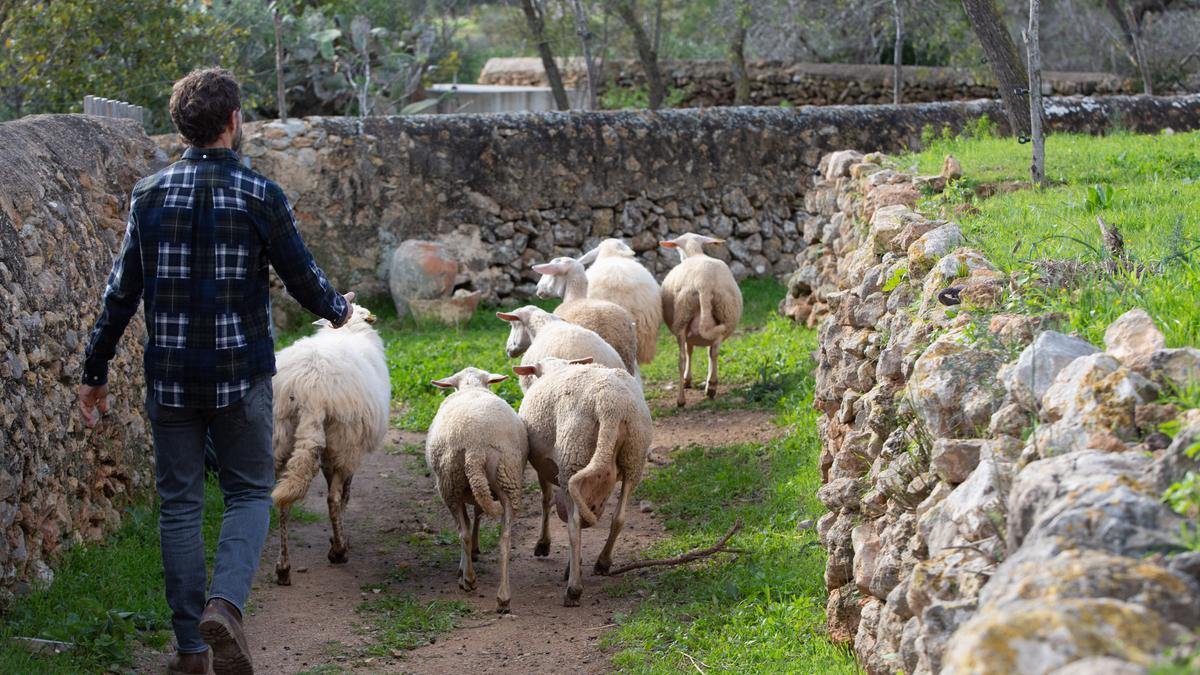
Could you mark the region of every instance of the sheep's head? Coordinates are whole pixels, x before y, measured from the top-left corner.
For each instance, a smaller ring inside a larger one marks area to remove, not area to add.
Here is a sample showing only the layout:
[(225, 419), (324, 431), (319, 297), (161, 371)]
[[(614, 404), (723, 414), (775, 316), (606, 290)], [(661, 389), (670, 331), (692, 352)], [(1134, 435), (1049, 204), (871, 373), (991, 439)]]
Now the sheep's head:
[(556, 318), (535, 305), (528, 305), (512, 311), (511, 313), (497, 312), (496, 316), (510, 324), (510, 333), (506, 345), (506, 352), (509, 356), (514, 358), (524, 353), (532, 343), (538, 329), (547, 320)]
[(565, 297), (569, 280), (573, 278), (586, 278), (583, 264), (571, 257), (557, 257), (547, 263), (534, 265), (532, 269), (536, 272), (543, 275), (538, 284), (536, 293), (539, 298)]
[(468, 367), (448, 377), (432, 381), (431, 384), (439, 388), (454, 389), (462, 389), (470, 387), (485, 388), (493, 384), (498, 384), (508, 379), (506, 375), (495, 374), (473, 367)]
[(660, 245), (666, 248), (674, 249), (678, 250), (681, 260), (686, 260), (688, 257), (704, 255), (704, 251), (703, 246), (707, 244), (723, 244), (724, 240), (694, 233), (685, 233), (671, 240), (660, 241)]
[[(352, 304), (350, 318), (338, 330), (348, 329), (352, 331), (356, 329), (361, 330), (369, 330), (371, 325), (377, 321), (377, 317), (369, 309), (357, 304)], [(324, 329), (332, 329), (332, 325), (327, 319), (321, 319), (312, 323)]]
[(588, 265), (599, 259), (607, 257), (634, 257), (636, 252), (621, 239), (617, 238), (611, 238), (601, 241), (599, 245), (586, 253), (577, 260), (584, 265)]
[(526, 376), (539, 377), (573, 365), (585, 365), (593, 363), (593, 357), (588, 357), (570, 360), (566, 360), (554, 357), (548, 357), (535, 363), (518, 365), (512, 367), (514, 373), (521, 376)]

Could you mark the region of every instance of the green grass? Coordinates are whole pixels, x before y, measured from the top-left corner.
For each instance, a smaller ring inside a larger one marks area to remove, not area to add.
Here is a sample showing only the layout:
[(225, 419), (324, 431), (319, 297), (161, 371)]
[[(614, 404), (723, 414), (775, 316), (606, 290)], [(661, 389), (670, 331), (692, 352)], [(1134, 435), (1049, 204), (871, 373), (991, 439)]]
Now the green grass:
[[(122, 526), (101, 544), (74, 546), (55, 567), (54, 582), (19, 599), (0, 627), (0, 673), (80, 673), (128, 666), (139, 644), (155, 649), (164, 649), (172, 638), (169, 609), (165, 600), (158, 527), (157, 505), (127, 508)], [(205, 543), (206, 561), (211, 567), (219, 534), (224, 503), (214, 477), (206, 483), (202, 531)], [(60, 655), (35, 655), (9, 641), (10, 637), (32, 637), (76, 643), (80, 648)], [(316, 522), (321, 516), (301, 508), (293, 508), (294, 522)], [(277, 519), (272, 510), (272, 525)]]
[(626, 591), (643, 593), (646, 598), (630, 616), (619, 618), (619, 628), (605, 638), (606, 646), (618, 648), (612, 663), (624, 671), (642, 673), (692, 672), (698, 668), (724, 672), (857, 673), (853, 655), (829, 642), (824, 632), (826, 591), (823, 582), (824, 555), (813, 529), (799, 530), (797, 525), (824, 512), (814, 495), (819, 485), (818, 457), (820, 450), (811, 402), (813, 381), (807, 355), (815, 348), (815, 332), (799, 329), (782, 318), (769, 318), (762, 332), (746, 336), (745, 341), (761, 341), (790, 356), (769, 378), (786, 380), (775, 403), (786, 435), (767, 446), (742, 445), (720, 448), (694, 447), (676, 456), (671, 465), (651, 475), (639, 488), (639, 496), (652, 500), (665, 521), (668, 537), (644, 553), (649, 557), (667, 556), (710, 544), (741, 517), (745, 526), (729, 545), (746, 551), (738, 557), (725, 556), (631, 580), (624, 585)]
[(1094, 277), (1072, 290), (1022, 293), (1010, 307), (1066, 312), (1070, 327), (1092, 342), (1101, 342), (1106, 325), (1131, 307), (1144, 307), (1155, 319), (1171, 347), (1200, 344), (1200, 304), (1194, 295), (1200, 286), (1200, 219), (1194, 205), (1200, 202), (1200, 132), (1153, 136), (1124, 134), (1100, 137), (1059, 134), (1048, 137), (1046, 171), (1052, 185), (1045, 189), (1026, 189), (975, 200), (972, 189), (979, 184), (1028, 180), (1029, 148), (1006, 138), (946, 139), (934, 141), (926, 151), (900, 159), (903, 166), (915, 165), (920, 173), (938, 173), (945, 153), (953, 154), (962, 164), (966, 178), (921, 205), (928, 212), (949, 211), (971, 200), (976, 210), (950, 216), (962, 226), (969, 245), (977, 247), (1004, 270), (1026, 277), (1030, 259), (1066, 259), (1097, 262), (1106, 258), (1096, 216), (1120, 229), (1129, 257), (1151, 268), (1151, 274)]
[(400, 652), (414, 649), (430, 642), (438, 636), (455, 628), (463, 617), (470, 613), (470, 607), (462, 600), (445, 601), (441, 600), (421, 601), (408, 594), (385, 594), (363, 602), (356, 610), (370, 622), (369, 632), (373, 642), (365, 649), (369, 656), (395, 656)]

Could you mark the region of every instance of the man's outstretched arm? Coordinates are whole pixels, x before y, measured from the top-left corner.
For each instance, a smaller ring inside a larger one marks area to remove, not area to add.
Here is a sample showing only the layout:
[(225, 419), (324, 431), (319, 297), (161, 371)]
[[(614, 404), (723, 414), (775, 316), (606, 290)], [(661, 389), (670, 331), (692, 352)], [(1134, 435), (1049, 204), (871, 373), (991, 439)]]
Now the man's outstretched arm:
[(94, 410), (98, 407), (101, 413), (107, 412), (107, 382), (109, 361), (115, 356), (117, 343), (137, 309), (143, 290), (143, 276), (138, 228), (134, 206), (132, 202), (123, 243), (113, 263), (103, 296), (103, 309), (93, 329), (86, 349), (82, 384), (79, 390), (79, 405), (85, 421), (90, 428), (99, 420)]
[(268, 237), (268, 254), (270, 261), (290, 294), (307, 310), (329, 321), (335, 327), (340, 327), (349, 319), (351, 311), (350, 304), (354, 298), (353, 292), (340, 296), (317, 265), (314, 258), (302, 239), (296, 226), (292, 210), (282, 190), (277, 190), (272, 205), (272, 215)]

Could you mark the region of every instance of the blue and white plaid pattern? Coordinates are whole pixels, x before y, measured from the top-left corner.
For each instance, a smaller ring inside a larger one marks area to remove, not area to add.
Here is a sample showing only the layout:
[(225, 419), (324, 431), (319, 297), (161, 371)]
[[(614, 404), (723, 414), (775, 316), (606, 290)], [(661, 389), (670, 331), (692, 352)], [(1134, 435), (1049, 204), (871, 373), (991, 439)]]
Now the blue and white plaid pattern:
[(217, 209), (221, 209), (246, 210), (246, 205), (245, 200), (240, 192), (232, 190), (218, 189), (213, 189), (213, 207)]
[(172, 244), (165, 242), (159, 242), (157, 268), (159, 278), (182, 279), (188, 279), (190, 275), (190, 246), (186, 244)]
[(226, 244), (217, 244), (215, 250), (215, 279), (219, 280), (236, 279), (244, 279), (246, 275), (246, 265), (249, 251), (246, 247)]
[(170, 349), (182, 349), (187, 347), (187, 332), (189, 317), (184, 314), (154, 314), (154, 346)]
[(145, 359), (148, 384), (160, 405), (205, 408), (223, 407), (239, 401), (256, 379), (275, 373), (267, 264), (273, 266), (288, 290), (306, 309), (336, 324), (347, 319), (350, 310), (317, 265), (298, 234), (290, 206), (280, 187), (241, 166), (232, 150), (188, 148), (181, 161), (139, 182), (133, 192), (127, 231), (106, 286), (103, 309), (89, 340), (83, 378), (84, 384), (98, 385), (107, 383), (107, 369), (119, 339), (142, 298), (147, 318), (148, 340)]
[(240, 348), (246, 346), (246, 339), (242, 332), (240, 318), (236, 313), (217, 315), (215, 324), (216, 344), (215, 348), (220, 350)]

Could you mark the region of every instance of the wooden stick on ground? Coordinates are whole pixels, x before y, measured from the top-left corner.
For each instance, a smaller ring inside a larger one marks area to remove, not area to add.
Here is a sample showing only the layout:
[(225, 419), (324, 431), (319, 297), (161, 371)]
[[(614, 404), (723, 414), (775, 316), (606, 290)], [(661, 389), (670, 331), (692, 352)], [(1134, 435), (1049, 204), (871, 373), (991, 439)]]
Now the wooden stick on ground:
[(709, 557), (718, 553), (741, 553), (741, 550), (726, 547), (726, 544), (735, 533), (739, 531), (742, 526), (742, 521), (740, 516), (727, 533), (718, 540), (713, 546), (703, 549), (696, 549), (672, 558), (647, 560), (638, 561), (612, 569), (608, 572), (608, 576), (619, 575), (634, 570), (657, 566), (680, 565), (696, 560)]

